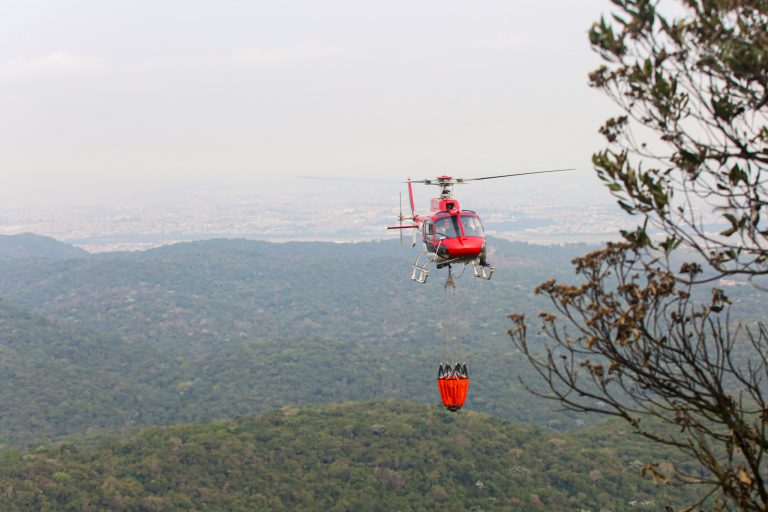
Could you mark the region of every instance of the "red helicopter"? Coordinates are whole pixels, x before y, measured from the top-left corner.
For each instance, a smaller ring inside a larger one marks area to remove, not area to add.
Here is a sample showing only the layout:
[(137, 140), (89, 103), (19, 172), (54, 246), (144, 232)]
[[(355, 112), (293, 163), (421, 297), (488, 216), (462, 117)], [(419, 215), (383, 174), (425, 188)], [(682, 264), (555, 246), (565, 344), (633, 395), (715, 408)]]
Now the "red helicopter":
[[(417, 257), (412, 267), (411, 279), (420, 283), (425, 283), (429, 275), (429, 264), (434, 263), (437, 269), (448, 266), (449, 272), (445, 286), (455, 286), (450, 267), (455, 264), (472, 265), (473, 275), (479, 279), (490, 280), (494, 270), (486, 258), (487, 252), (485, 235), (479, 214), (471, 210), (462, 210), (459, 201), (452, 196), (453, 185), (476, 181), (535, 174), (570, 171), (574, 169), (558, 169), (553, 170), (525, 172), (476, 178), (455, 178), (445, 175), (436, 178), (414, 181), (409, 178), (407, 182), (412, 216), (404, 216), (402, 212), (402, 204), (397, 226), (388, 226), (387, 229), (408, 229), (421, 230), (424, 249)], [(441, 190), (440, 196), (431, 200), (429, 215), (418, 215), (415, 211), (412, 183), (418, 183), (438, 186)], [(413, 221), (408, 225), (403, 225), (403, 221)], [(416, 231), (412, 245), (416, 245)]]
[[(555, 170), (526, 172), (469, 179), (455, 178), (445, 175), (419, 181), (407, 180), (411, 212), (411, 216), (404, 216), (402, 212), (402, 194), (398, 226), (387, 226), (387, 229), (399, 229), (402, 244), (402, 229), (414, 229), (413, 245), (416, 245), (416, 230), (421, 229), (424, 249), (420, 252), (412, 266), (411, 279), (424, 284), (429, 276), (428, 266), (433, 262), (438, 269), (447, 266), (449, 270), (445, 288), (456, 286), (450, 268), (455, 264), (472, 265), (474, 277), (490, 280), (494, 270), (486, 258), (487, 253), (486, 240), (480, 216), (472, 210), (462, 210), (459, 201), (451, 195), (453, 185), (475, 181), (534, 174), (569, 171), (573, 169), (559, 169)], [(466, 363), (451, 363), (440, 364), (437, 377), (438, 386), (443, 404), (450, 411), (455, 412), (462, 408), (468, 393), (469, 377)], [(431, 200), (429, 215), (416, 215), (413, 194), (413, 183), (439, 186), (441, 190), (440, 196)], [(412, 224), (403, 225), (403, 221), (412, 221)]]

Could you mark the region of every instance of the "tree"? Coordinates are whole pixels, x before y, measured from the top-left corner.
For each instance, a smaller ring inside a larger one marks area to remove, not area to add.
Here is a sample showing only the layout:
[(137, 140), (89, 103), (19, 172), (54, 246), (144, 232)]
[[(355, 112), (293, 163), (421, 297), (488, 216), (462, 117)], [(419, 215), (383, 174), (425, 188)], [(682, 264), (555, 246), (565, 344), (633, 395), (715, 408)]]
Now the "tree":
[(608, 119), (600, 130), (609, 146), (592, 156), (596, 171), (626, 212), (639, 218), (636, 230), (622, 232), (624, 240), (573, 260), (580, 283), (574, 285), (548, 281), (535, 290), (550, 299), (555, 311), (541, 314), (542, 337), (529, 336), (525, 317), (515, 313), (510, 335), (546, 384), (533, 391), (572, 410), (606, 414), (622, 418), (639, 434), (689, 455), (697, 465), (677, 464), (671, 472), (649, 463), (644, 471), (660, 482), (674, 481), (708, 487), (697, 506), (709, 505), (714, 509), (768, 510), (766, 451), (768, 447), (768, 332), (762, 323), (742, 324), (732, 320), (736, 308), (723, 291), (707, 283), (724, 276), (749, 279), (756, 287), (768, 272), (768, 224), (765, 220), (768, 162), (768, 4), (763, 0), (681, 0), (662, 4), (675, 15), (662, 14), (661, 3), (644, 0), (612, 0), (616, 8), (611, 20), (601, 19), (590, 30), (590, 41), (605, 63), (590, 75), (590, 85), (608, 94), (621, 107), (622, 115)]

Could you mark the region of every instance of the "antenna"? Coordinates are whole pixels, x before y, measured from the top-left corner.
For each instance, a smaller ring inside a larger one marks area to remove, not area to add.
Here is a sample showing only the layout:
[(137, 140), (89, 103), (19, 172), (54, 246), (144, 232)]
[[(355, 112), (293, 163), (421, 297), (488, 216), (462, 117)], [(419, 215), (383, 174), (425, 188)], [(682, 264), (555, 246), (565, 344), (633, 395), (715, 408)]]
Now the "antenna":
[(403, 246), (403, 236), (402, 223), (403, 219), (402, 202), (402, 192), (400, 192), (399, 195), (399, 222), (400, 230), (399, 228), (400, 241), (400, 245)]

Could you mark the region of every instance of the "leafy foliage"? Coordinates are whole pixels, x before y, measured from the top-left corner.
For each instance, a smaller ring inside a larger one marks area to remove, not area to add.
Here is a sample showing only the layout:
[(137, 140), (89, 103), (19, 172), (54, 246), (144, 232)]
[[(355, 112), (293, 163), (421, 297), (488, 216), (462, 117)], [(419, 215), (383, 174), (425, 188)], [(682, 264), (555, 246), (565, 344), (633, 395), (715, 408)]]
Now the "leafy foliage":
[[(555, 341), (542, 355), (530, 347), (524, 317), (513, 314), (515, 328), (509, 333), (550, 388), (543, 395), (557, 400), (568, 409), (610, 415), (624, 419), (634, 430), (652, 441), (675, 448), (699, 462), (693, 470), (678, 468), (675, 477), (683, 482), (696, 482), (717, 489), (721, 482), (732, 482), (745, 490), (761, 485), (748, 474), (759, 466), (766, 446), (761, 435), (768, 398), (765, 394), (767, 372), (766, 357), (762, 349), (768, 341), (768, 332), (758, 324), (754, 336), (739, 335), (730, 329), (726, 312), (730, 301), (722, 290), (714, 290), (708, 303), (697, 303), (691, 296), (692, 284), (680, 284), (672, 273), (648, 265), (638, 268), (630, 264), (638, 258), (625, 243), (606, 247), (574, 261), (584, 280), (580, 286), (561, 284), (551, 280), (541, 285), (538, 290), (551, 299), (564, 325), (552, 314), (541, 314), (546, 336)], [(606, 275), (615, 276), (615, 282)]]
[(645, 247), (652, 243), (647, 233), (648, 224), (658, 227), (665, 236), (660, 244), (667, 252), (682, 244), (697, 250), (718, 271), (725, 274), (768, 274), (768, 260), (765, 255), (768, 233), (764, 212), (768, 196), (764, 177), (768, 162), (768, 6), (761, 0), (713, 1), (679, 0), (673, 15), (664, 14), (659, 3), (646, 0), (618, 0), (611, 20), (602, 19), (590, 30), (590, 42), (606, 63), (590, 75), (591, 85), (603, 91), (619, 105), (623, 114), (607, 120), (601, 130), (610, 146), (593, 156), (595, 167), (624, 210), (644, 218), (638, 230), (624, 233), (628, 241)]

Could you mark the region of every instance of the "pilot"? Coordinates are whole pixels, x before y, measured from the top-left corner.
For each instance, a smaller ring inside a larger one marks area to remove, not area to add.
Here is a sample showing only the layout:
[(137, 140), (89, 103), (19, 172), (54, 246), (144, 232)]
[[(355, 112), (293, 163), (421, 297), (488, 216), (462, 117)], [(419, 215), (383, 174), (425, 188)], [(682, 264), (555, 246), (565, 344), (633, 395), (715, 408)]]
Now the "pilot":
[(464, 232), (465, 236), (480, 236), (480, 228), (479, 221), (476, 217), (469, 216), (463, 217), (464, 223)]
[(436, 232), (439, 238), (448, 238), (448, 233), (449, 223), (451, 219), (447, 217), (446, 218), (438, 219), (435, 224), (436, 228)]

